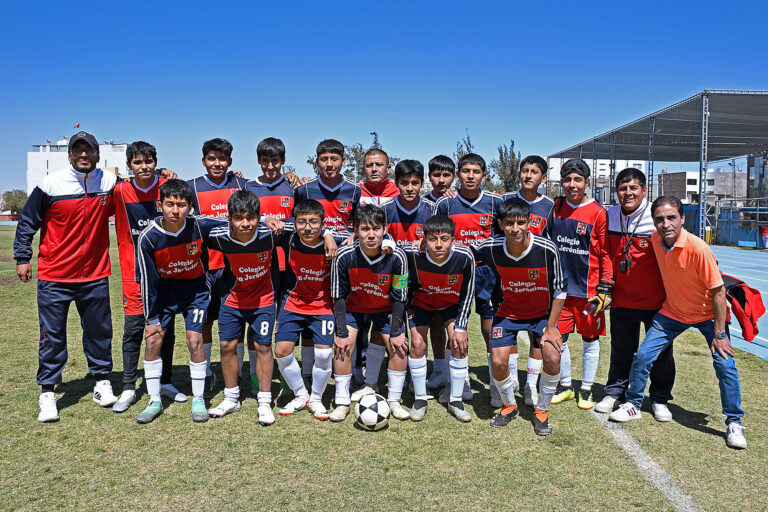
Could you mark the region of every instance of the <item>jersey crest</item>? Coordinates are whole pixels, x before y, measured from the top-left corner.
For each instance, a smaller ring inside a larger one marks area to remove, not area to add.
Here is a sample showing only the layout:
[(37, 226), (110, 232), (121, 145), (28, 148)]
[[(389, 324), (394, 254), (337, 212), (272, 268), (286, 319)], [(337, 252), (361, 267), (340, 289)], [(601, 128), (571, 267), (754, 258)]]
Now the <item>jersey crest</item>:
[(382, 285), (386, 285), (388, 282), (389, 284), (389, 275), (380, 275), (379, 278), (379, 284)]
[(198, 250), (198, 246), (197, 243), (193, 242), (194, 243), (188, 243), (187, 246), (187, 252), (189, 255), (193, 255), (197, 254)]
[(577, 225), (576, 232), (579, 234), (583, 235), (587, 233), (587, 227), (585, 223), (579, 222)]
[(537, 228), (541, 227), (542, 218), (537, 216), (532, 215), (531, 218), (531, 226), (535, 228)]
[(290, 205), (291, 198), (283, 196), (282, 198), (281, 196), (281, 207), (289, 207)]
[(533, 280), (533, 279), (537, 279), (539, 276), (539, 270), (537, 269), (530, 269), (529, 272), (529, 278)]
[(503, 327), (499, 326), (493, 328), (492, 333), (492, 337), (495, 338), (501, 338), (503, 334)]

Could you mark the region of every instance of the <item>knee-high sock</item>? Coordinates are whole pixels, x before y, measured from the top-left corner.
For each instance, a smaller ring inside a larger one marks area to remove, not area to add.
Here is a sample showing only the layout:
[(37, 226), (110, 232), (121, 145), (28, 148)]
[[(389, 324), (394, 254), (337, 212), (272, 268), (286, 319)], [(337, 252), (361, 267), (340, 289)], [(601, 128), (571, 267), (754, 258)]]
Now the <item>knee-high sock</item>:
[(561, 354), (560, 367), (560, 384), (564, 387), (569, 387), (572, 385), (571, 376), (571, 362), (570, 351), (569, 346), (567, 342), (567, 336), (563, 336), (563, 350)]
[[(406, 375), (406, 371), (388, 370), (388, 401), (399, 401), (401, 397)], [(370, 358), (370, 346), (375, 346), (370, 344), (368, 353)]]
[(206, 361), (197, 363), (190, 361), (189, 363), (191, 383), (193, 399), (202, 399), (203, 397), (207, 365)]
[(507, 375), (509, 376), (501, 381), (494, 379), (494, 381), (499, 392), (501, 396), (503, 402), (506, 407), (517, 403), (514, 394), (514, 381), (511, 375)]
[(257, 352), (258, 351), (249, 349), (248, 352), (249, 359), (250, 373), (251, 375), (255, 375), (257, 372)]
[(284, 378), (296, 397), (309, 395), (308, 394), (301, 375), (301, 370), (292, 352), (289, 355), (282, 357), (276, 359), (280, 371)]
[(493, 377), (493, 371), (492, 358), (491, 353), (488, 352), (486, 355), (487, 355), (488, 366), (489, 372), (490, 382), (490, 386), (496, 386), (495, 381)]
[(212, 343), (204, 343), (203, 346), (204, 351), (206, 360), (206, 376), (211, 376), (212, 372), (210, 367), (211, 359)]
[(373, 386), (377, 384), (378, 378), (382, 364), (386, 354), (386, 348), (383, 346), (370, 343), (367, 350), (366, 357), (366, 384)]
[(224, 394), (225, 398), (233, 402), (238, 402), (240, 393), (239, 386), (236, 386), (232, 388), (224, 388)]
[(595, 379), (598, 367), (600, 350), (599, 339), (598, 340), (590, 341), (585, 340), (583, 344), (583, 357), (581, 390), (587, 391), (591, 389)]
[(418, 400), (427, 400), (426, 385), (427, 363), (426, 355), (419, 358), (408, 358), (408, 363), (411, 373), (411, 377), (413, 382), (415, 399)]
[(350, 395), (349, 391), (351, 378), (351, 374), (340, 375), (338, 374), (334, 374), (335, 384), (335, 403), (337, 406), (342, 405), (349, 406), (351, 403)]
[(332, 370), (332, 349), (323, 347), (314, 347), (314, 362), (312, 372), (312, 390), (310, 400), (320, 401), (328, 383)]
[(236, 346), (236, 350), (238, 362), (238, 378), (242, 377), (242, 367), (244, 359), (244, 353), (245, 349), (244, 347), (244, 343), (238, 343)]
[(465, 380), (468, 375), (468, 358), (455, 358), (451, 353), (449, 360), (450, 367), (449, 371), (450, 383), (450, 402), (461, 402), (464, 384)]
[(160, 379), (162, 372), (162, 359), (159, 359), (151, 361), (144, 360), (144, 374), (146, 386), (151, 401), (156, 400), (160, 400)]
[(514, 383), (518, 383), (518, 360), (519, 354), (515, 353), (509, 355), (508, 364), (508, 368), (514, 382)]
[(301, 375), (313, 375), (314, 357), (314, 346), (306, 347), (302, 345), (301, 348)]
[(528, 358), (527, 375), (527, 385), (530, 389), (535, 390), (537, 389), (537, 385), (538, 379), (542, 369), (543, 361), (540, 359), (534, 359), (531, 357)]
[(551, 375), (543, 371), (541, 372), (540, 391), (538, 402), (536, 405), (536, 409), (546, 411), (549, 409), (554, 394), (557, 388), (557, 385), (560, 380), (560, 375), (557, 374)]

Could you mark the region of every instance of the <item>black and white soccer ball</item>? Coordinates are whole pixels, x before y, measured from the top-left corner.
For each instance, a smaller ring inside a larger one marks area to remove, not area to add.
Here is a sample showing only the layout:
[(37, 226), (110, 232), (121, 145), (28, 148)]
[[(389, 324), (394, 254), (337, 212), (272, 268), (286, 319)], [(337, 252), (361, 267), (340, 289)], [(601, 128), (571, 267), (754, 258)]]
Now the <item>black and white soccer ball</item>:
[(377, 431), (387, 426), (390, 413), (390, 408), (385, 398), (377, 394), (370, 394), (361, 398), (355, 406), (354, 412), (357, 423), (361, 428), (371, 431)]

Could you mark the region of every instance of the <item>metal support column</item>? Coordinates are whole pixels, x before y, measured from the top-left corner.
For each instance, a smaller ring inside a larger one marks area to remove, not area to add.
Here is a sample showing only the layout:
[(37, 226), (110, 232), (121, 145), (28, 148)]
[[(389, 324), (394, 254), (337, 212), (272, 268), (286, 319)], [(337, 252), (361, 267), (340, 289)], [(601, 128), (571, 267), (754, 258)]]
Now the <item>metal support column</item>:
[(610, 157), (609, 172), (610, 170), (609, 179), (609, 193), (608, 204), (610, 204), (614, 201), (615, 197), (615, 184), (614, 186), (615, 178), (615, 134), (611, 132), (610, 137)]
[(648, 189), (648, 199), (650, 202), (653, 198), (653, 190), (652, 185), (654, 177), (654, 153), (655, 131), (655, 117), (651, 116), (649, 119), (649, 142), (648, 165), (648, 173), (647, 177)]
[[(593, 138), (593, 151), (592, 168), (592, 172), (596, 175), (597, 169), (597, 147), (596, 138)], [(595, 179), (593, 181), (593, 192), (592, 197), (595, 198), (597, 197), (598, 187), (597, 182), (597, 178), (595, 175)]]
[(702, 120), (701, 124), (700, 155), (699, 196), (699, 221), (698, 236), (703, 239), (705, 238), (706, 204), (706, 170), (708, 154), (708, 139), (709, 99), (707, 93), (702, 93)]

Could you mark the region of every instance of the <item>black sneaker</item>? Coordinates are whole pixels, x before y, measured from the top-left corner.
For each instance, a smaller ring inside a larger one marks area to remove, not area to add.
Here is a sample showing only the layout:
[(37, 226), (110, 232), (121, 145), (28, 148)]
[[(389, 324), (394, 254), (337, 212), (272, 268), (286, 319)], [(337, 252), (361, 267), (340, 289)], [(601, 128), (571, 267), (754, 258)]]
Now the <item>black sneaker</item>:
[(543, 436), (547, 436), (551, 434), (552, 428), (550, 424), (547, 416), (543, 421), (539, 420), (538, 415), (534, 414), (533, 420), (534, 426), (534, 431), (536, 435)]
[(519, 414), (519, 410), (517, 406), (513, 407), (515, 408), (507, 407), (502, 408), (500, 412), (495, 415), (490, 422), (491, 426), (496, 427), (505, 427), (513, 419)]

